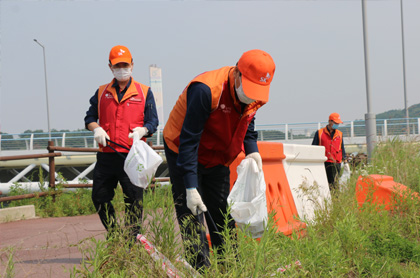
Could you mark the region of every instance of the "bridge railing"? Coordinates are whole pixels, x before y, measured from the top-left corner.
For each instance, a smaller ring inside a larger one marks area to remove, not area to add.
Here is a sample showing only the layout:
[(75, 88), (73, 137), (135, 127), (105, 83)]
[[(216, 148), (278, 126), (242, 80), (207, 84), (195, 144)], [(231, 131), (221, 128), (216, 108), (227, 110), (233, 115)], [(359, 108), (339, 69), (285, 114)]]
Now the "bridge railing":
[[(325, 126), (328, 122), (312, 122), (308, 123), (293, 123), (283, 124), (257, 125), (256, 129), (258, 132), (258, 140), (263, 141), (287, 141), (291, 143), (295, 140), (304, 139), (312, 139), (316, 131)], [(0, 151), (33, 150), (45, 149), (48, 144), (49, 138), (49, 133), (21, 133), (19, 134), (0, 134)], [(407, 119), (403, 118), (397, 119), (377, 119), (376, 122), (377, 135), (384, 137), (403, 135), (407, 134), (407, 128), (411, 135), (420, 135), (420, 118), (409, 118), (407, 123)], [(79, 148), (96, 148), (97, 145), (92, 132), (87, 131), (55, 132), (51, 132), (51, 138), (55, 146)], [(345, 139), (361, 138), (366, 136), (365, 131), (365, 120), (358, 120), (356, 121), (347, 121), (340, 125), (339, 129), (343, 132)], [(159, 129), (152, 137), (148, 139), (154, 145), (162, 145), (162, 129)]]
[[(258, 132), (258, 140), (263, 141), (290, 141), (305, 139), (312, 139), (317, 130), (327, 125), (329, 122), (312, 122), (310, 123), (297, 123), (283, 124), (261, 125), (257, 125), (256, 129)], [(407, 129), (410, 135), (420, 135), (419, 131), (420, 129), (420, 118), (408, 118), (408, 126), (406, 118), (401, 119), (390, 119), (386, 120), (382, 119), (377, 119), (376, 122), (377, 135), (383, 137), (390, 137), (408, 134)], [(361, 138), (366, 136), (365, 120), (358, 120), (356, 121), (346, 121), (340, 125), (339, 130), (343, 132), (344, 137), (348, 139)]]

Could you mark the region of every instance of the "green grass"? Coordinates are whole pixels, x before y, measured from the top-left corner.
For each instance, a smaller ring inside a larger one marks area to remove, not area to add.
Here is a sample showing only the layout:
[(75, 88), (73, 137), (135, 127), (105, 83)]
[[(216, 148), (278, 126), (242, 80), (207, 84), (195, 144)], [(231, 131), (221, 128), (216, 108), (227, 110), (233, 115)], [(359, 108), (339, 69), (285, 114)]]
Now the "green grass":
[(2, 267), (4, 264), (4, 269), (1, 277), (3, 277), (10, 278), (15, 276), (15, 268), (14, 261), (15, 251), (14, 247), (7, 247), (2, 250), (1, 251), (0, 260)]
[[(243, 230), (226, 231), (222, 235), (226, 242), (225, 252), (221, 254), (212, 253), (210, 258), (212, 265), (202, 273), (202, 277), (419, 277), (420, 269), (420, 201), (416, 198), (395, 198), (397, 203), (392, 211), (380, 209), (375, 205), (368, 203), (359, 208), (355, 195), (356, 183), (359, 175), (378, 174), (393, 176), (395, 181), (401, 183), (416, 192), (420, 192), (420, 144), (394, 140), (378, 145), (369, 165), (362, 165), (352, 170), (352, 174), (346, 185), (332, 197), (332, 201), (322, 210), (317, 210), (314, 223), (306, 228), (306, 235), (299, 238), (296, 234), (289, 237), (275, 232), (272, 223), (259, 241), (253, 239)], [(123, 196), (119, 188), (114, 202), (122, 232), (107, 241), (92, 239), (86, 239), (78, 245), (85, 260), (71, 271), (71, 277), (167, 277), (159, 262), (154, 261), (140, 244), (132, 246), (127, 245), (122, 213), (124, 209)], [(147, 190), (144, 197), (144, 235), (185, 275), (182, 277), (192, 277), (193, 273), (180, 262), (176, 258), (191, 256), (184, 253), (177, 227), (170, 187)], [(283, 273), (277, 272), (278, 268), (292, 265)], [(81, 203), (90, 203), (90, 199), (84, 200), (81, 196)], [(293, 265), (299, 259), (301, 266)]]
[[(59, 217), (81, 215), (88, 215), (96, 212), (91, 199), (91, 190), (83, 188), (72, 190), (64, 189), (58, 184), (56, 189), (51, 189), (43, 190), (43, 192), (48, 192), (46, 191), (57, 193), (54, 195), (38, 197), (27, 199), (12, 201), (6, 205), (10, 207), (28, 205), (34, 205), (35, 207), (36, 215), (40, 217)], [(11, 188), (9, 196), (20, 195), (30, 193), (18, 183)]]

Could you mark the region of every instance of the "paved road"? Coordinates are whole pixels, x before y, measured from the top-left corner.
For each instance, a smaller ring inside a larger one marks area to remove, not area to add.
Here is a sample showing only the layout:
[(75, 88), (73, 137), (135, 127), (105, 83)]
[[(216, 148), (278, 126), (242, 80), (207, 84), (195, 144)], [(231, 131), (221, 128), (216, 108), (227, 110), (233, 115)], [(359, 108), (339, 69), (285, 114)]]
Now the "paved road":
[(79, 266), (83, 258), (76, 245), (82, 240), (90, 237), (94, 237), (98, 239), (104, 239), (105, 230), (100, 221), (98, 215), (94, 215), (56, 218), (41, 218), (24, 220), (0, 224), (0, 277), (6, 277), (6, 266), (12, 250), (14, 261), (14, 277), (25, 277), (38, 278), (52, 277), (57, 278), (70, 276), (70, 272), (75, 266)]

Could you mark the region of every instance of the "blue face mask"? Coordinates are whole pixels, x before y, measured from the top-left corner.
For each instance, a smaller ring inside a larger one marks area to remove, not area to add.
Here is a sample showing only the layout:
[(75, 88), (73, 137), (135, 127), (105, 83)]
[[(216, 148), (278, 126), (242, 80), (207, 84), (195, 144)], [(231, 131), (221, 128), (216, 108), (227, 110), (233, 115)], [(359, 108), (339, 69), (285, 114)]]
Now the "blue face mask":
[(332, 128), (334, 129), (338, 129), (339, 125), (340, 124), (333, 124)]

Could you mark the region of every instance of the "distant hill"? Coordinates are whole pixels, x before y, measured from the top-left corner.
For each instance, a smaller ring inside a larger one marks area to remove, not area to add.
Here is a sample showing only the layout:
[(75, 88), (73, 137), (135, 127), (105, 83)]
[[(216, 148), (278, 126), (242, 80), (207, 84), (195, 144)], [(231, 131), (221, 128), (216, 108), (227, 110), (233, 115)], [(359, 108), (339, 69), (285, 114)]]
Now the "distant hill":
[[(390, 110), (376, 115), (376, 119), (390, 119), (401, 118), (405, 118), (405, 109), (399, 109), (401, 110), (395, 109), (397, 110)], [(408, 109), (410, 118), (420, 118), (420, 103), (410, 106)]]

